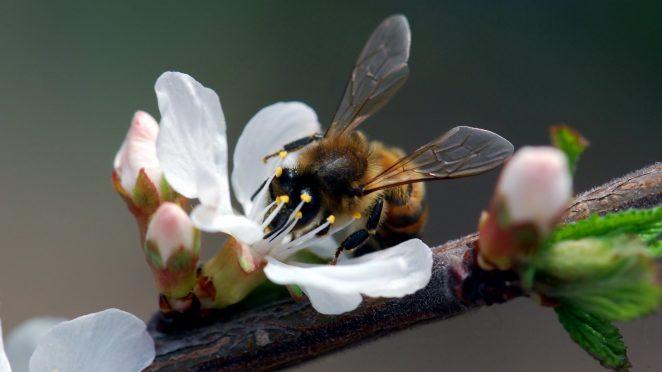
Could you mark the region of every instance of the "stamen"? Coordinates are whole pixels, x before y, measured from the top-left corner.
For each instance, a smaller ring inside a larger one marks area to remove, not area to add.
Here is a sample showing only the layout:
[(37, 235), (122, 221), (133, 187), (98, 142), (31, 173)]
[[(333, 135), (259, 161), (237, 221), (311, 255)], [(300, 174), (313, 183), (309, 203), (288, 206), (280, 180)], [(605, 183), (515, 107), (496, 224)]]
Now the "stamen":
[(276, 166), (275, 173), (275, 177), (279, 177), (281, 176), (283, 172), (283, 168), (279, 166), (277, 168)]
[(279, 152), (278, 155), (281, 160), (286, 158), (285, 157), (288, 155), (288, 152), (284, 150), (283, 150)]
[(333, 215), (329, 215), (326, 220), (329, 224), (334, 224), (335, 222), (335, 216)]
[(300, 198), (303, 202), (308, 203), (310, 203), (312, 199), (312, 197), (307, 193), (305, 192), (301, 194)]
[(329, 225), (328, 221), (317, 228), (307, 233), (285, 245), (274, 253), (273, 249), (271, 254), (280, 259), (285, 259), (301, 250), (311, 247), (318, 242), (335, 234), (340, 231), (345, 229), (354, 223), (355, 219), (349, 219), (342, 224), (342, 225), (331, 228), (329, 232), (323, 236), (316, 236), (317, 232), (321, 231)]
[[(278, 205), (269, 215), (264, 221), (261, 226), (262, 229), (265, 229), (273, 220), (282, 208), (284, 204), (283, 203), (279, 203)], [(274, 202), (269, 205), (272, 205), (276, 202)]]
[(316, 228), (303, 235), (298, 238), (293, 240), (285, 246), (282, 248), (287, 249), (288, 249), (296, 247), (306, 242), (312, 238), (319, 232), (323, 230), (328, 227), (331, 223), (327, 221)]
[(290, 200), (288, 195), (282, 195), (277, 198), (280, 203), (285, 204), (289, 203), (289, 199)]
[(355, 219), (361, 219), (362, 217), (361, 213), (357, 213), (359, 212), (355, 213), (351, 216)]
[(300, 211), (296, 213), (294, 218), (297, 219), (301, 219), (303, 216), (301, 212)]
[(268, 241), (273, 242), (277, 238), (282, 236), (283, 237), (291, 232), (298, 219), (296, 216), (300, 213), (300, 210), (303, 206), (304, 202), (300, 202), (291, 214), (281, 230), (273, 234), (273, 236)]
[[(257, 192), (257, 196), (251, 209), (250, 213), (248, 214), (248, 218), (256, 222), (257, 210), (264, 201), (266, 195), (270, 185), (276, 175), (276, 172), (273, 172), (271, 175), (263, 185), (261, 189)], [(275, 168), (281, 167), (284, 158), (279, 158), (275, 164)]]
[(262, 219), (265, 215), (276, 203), (276, 201), (275, 201), (273, 202), (272, 202), (263, 209), (260, 212), (256, 217), (257, 222), (258, 221)]

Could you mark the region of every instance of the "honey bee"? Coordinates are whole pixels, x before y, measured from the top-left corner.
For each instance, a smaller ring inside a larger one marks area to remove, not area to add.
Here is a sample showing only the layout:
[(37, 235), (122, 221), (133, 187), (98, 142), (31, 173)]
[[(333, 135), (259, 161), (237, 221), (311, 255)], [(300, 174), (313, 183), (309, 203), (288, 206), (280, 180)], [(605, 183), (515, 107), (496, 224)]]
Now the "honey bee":
[[(380, 247), (394, 244), (418, 235), (425, 224), (427, 213), (423, 181), (447, 179), (471, 176), (488, 171), (502, 164), (513, 152), (513, 145), (501, 136), (486, 130), (463, 126), (454, 128), (407, 155), (402, 150), (369, 140), (356, 128), (389, 101), (408, 78), (408, 61), (411, 37), (407, 19), (401, 15), (394, 15), (384, 20), (372, 34), (361, 52), (349, 79), (344, 94), (330, 126), (326, 132), (304, 137), (285, 145), (280, 151), (266, 156), (264, 160), (279, 155), (283, 157), (289, 152), (299, 151), (295, 165), (279, 169), (268, 185), (272, 201), (285, 201), (284, 206), (267, 221), (267, 237), (282, 233), (286, 226), (295, 237), (317, 228), (316, 236), (329, 234), (331, 224), (341, 221), (362, 221), (363, 227), (352, 232), (341, 242), (336, 252), (336, 260), (341, 252), (356, 250), (373, 236)], [(291, 218), (295, 213), (296, 221)]]

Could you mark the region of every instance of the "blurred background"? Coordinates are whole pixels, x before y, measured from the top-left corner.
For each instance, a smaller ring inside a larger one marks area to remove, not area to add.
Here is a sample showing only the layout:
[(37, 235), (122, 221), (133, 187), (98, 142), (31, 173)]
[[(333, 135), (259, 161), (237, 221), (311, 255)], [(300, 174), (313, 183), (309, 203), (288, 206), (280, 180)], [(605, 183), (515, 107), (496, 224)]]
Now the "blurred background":
[[(332, 115), (352, 65), (368, 35), (385, 16), (401, 12), (409, 18), (413, 36), (410, 80), (392, 102), (362, 127), (372, 137), (410, 150), (457, 124), (469, 124), (496, 131), (518, 146), (548, 143), (547, 126), (564, 121), (578, 128), (593, 143), (580, 163), (575, 185), (578, 192), (653, 162), (662, 156), (662, 2), (587, 1), (580, 4), (566, 1), (448, 1), (312, 2), (308, 1), (210, 2), (153, 1), (111, 2), (0, 1), (0, 312), (6, 331), (29, 318), (41, 315), (73, 316), (117, 306), (147, 320), (157, 307), (154, 286), (140, 250), (134, 221), (110, 185), (111, 164), (135, 110), (142, 109), (159, 118), (152, 84), (164, 70), (187, 72), (219, 93), (228, 123), (229, 144), (232, 148), (245, 123), (259, 108), (280, 100), (302, 100), (314, 108), (325, 125)], [(541, 371), (600, 370), (599, 365), (570, 340), (549, 309), (541, 309), (525, 299), (484, 309), (451, 320), (423, 326), (305, 364), (298, 370), (474, 370)], [(433, 245), (474, 231), (479, 213), (487, 204), (497, 173), (493, 173), (475, 178), (431, 184), (428, 189), (432, 215), (424, 238)], [(662, 319), (658, 316), (622, 326), (636, 371), (657, 370), (662, 363)]]

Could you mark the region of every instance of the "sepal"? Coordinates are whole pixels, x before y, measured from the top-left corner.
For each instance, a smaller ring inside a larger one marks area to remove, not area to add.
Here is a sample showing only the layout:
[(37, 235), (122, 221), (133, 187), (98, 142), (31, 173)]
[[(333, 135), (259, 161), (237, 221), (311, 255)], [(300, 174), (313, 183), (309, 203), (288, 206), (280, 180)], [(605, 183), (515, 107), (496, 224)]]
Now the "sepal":
[(266, 262), (260, 257), (254, 256), (249, 248), (229, 235), (226, 245), (210, 260), (203, 266), (195, 287), (195, 292), (203, 308), (223, 308), (238, 303), (267, 279), (263, 271)]

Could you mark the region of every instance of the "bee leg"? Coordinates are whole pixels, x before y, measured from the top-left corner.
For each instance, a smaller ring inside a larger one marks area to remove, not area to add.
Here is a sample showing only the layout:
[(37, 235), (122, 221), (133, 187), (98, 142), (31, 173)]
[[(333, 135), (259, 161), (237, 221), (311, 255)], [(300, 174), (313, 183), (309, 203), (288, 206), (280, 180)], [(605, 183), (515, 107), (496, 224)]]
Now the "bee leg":
[(368, 230), (364, 228), (356, 231), (351, 234), (346, 238), (345, 238), (336, 251), (335, 256), (330, 265), (335, 265), (340, 255), (344, 251), (350, 251), (359, 247), (365, 243), (371, 236)]
[(292, 152), (296, 151), (302, 148), (311, 143), (320, 140), (325, 136), (321, 133), (316, 133), (309, 136), (303, 137), (284, 145), (282, 149), (268, 155), (263, 158), (264, 163), (269, 159), (278, 155), (281, 151)]
[(335, 257), (331, 264), (335, 266), (340, 254), (344, 251), (350, 251), (358, 248), (364, 244), (370, 237), (374, 235), (381, 220), (384, 201), (381, 197), (372, 207), (364, 228), (356, 231), (349, 235), (340, 245), (335, 254)]
[(255, 201), (254, 200), (262, 189), (263, 189), (265, 185), (268, 180), (268, 178), (266, 178), (259, 186), (256, 190), (252, 195), (250, 198), (251, 201)]

